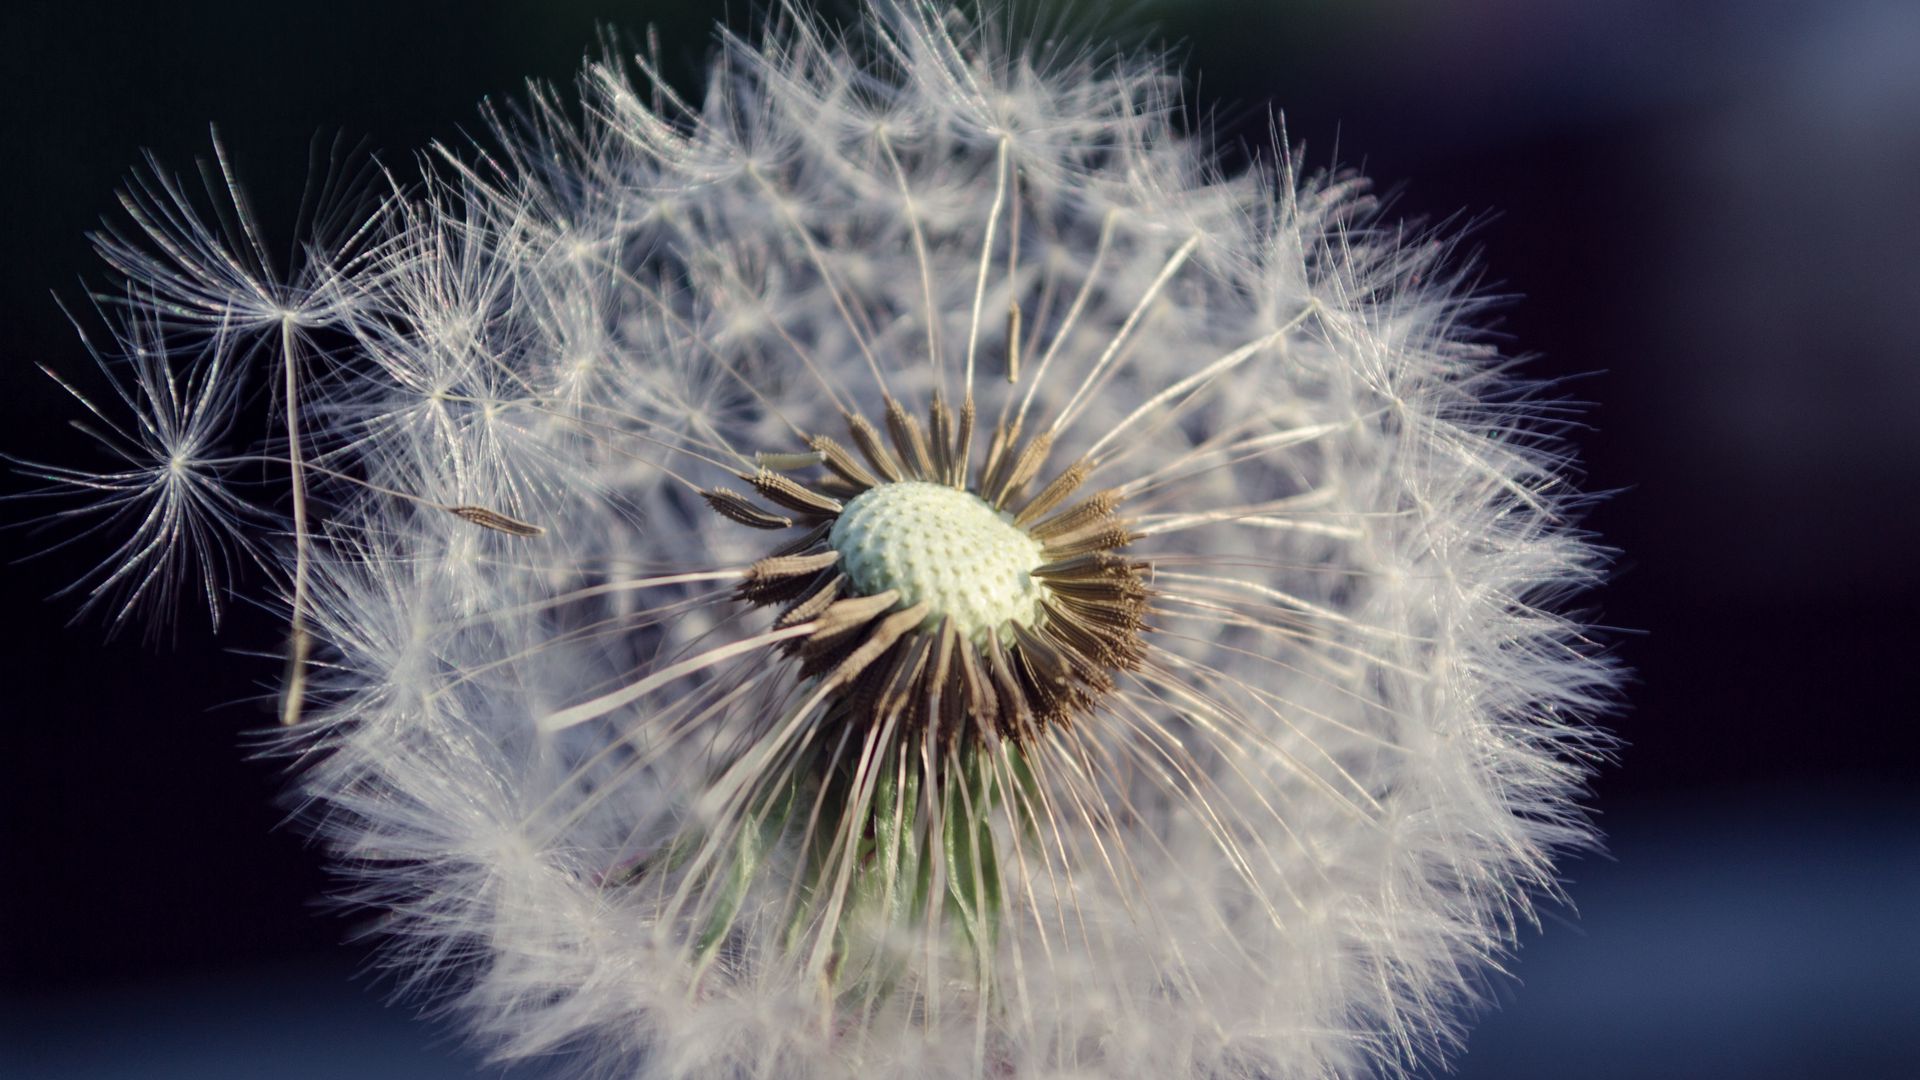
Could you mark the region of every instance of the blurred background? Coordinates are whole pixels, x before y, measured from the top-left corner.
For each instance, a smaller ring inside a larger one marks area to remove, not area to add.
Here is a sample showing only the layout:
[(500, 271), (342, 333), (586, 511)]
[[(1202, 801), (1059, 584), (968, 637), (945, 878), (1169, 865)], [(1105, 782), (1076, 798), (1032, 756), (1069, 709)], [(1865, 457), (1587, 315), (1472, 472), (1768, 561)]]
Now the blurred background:
[[(1188, 70), (1190, 101), (1230, 146), (1264, 143), (1271, 108), (1313, 164), (1359, 166), (1392, 194), (1397, 214), (1463, 227), (1489, 290), (1516, 296), (1497, 324), (1508, 348), (1590, 407), (1578, 439), (1590, 489), (1616, 492), (1586, 523), (1621, 553), (1611, 585), (1590, 599), (1613, 650), (1635, 673), (1626, 710), (1606, 721), (1625, 743), (1592, 797), (1610, 852), (1563, 867), (1579, 911), (1549, 910), (1457, 1065), (1461, 1077), (1920, 1077), (1920, 795), (1915, 769), (1920, 593), (1920, 7), (1909, 0), (1472, 0), (1164, 0), (1077, 15), (1097, 33), (1169, 44)], [(0, 530), (0, 714), (0, 1073), (9, 1077), (494, 1076), (439, 1028), (382, 1004), (351, 919), (326, 911), (319, 856), (277, 818), (278, 766), (251, 758), (242, 735), (270, 721), (254, 699), (279, 669), (239, 651), (279, 637), (273, 622), (243, 609), (214, 642), (189, 618), (174, 646), (101, 641), (98, 623), (67, 625), (73, 604), (48, 597), (108, 549), (99, 541), (37, 559), (50, 537)], [(15, 1), (0, 19), (7, 258), (0, 260), (0, 449), (60, 462), (82, 453), (70, 403), (32, 365), (75, 370), (87, 361), (51, 293), (74, 299), (98, 272), (84, 242), (143, 147), (188, 170), (217, 121), (262, 218), (290, 231), (314, 134), (361, 137), (403, 172), (415, 149), (478, 132), (477, 101), (515, 96), (528, 76), (566, 83), (602, 28), (659, 28), (669, 72), (692, 86), (717, 20), (748, 28), (753, 5), (659, 0), (139, 4)]]

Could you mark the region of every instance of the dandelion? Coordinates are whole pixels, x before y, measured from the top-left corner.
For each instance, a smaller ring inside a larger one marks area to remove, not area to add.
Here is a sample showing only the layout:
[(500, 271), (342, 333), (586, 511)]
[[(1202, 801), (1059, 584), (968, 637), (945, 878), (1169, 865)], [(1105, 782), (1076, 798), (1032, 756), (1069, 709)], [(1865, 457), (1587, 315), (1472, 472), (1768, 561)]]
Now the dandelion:
[[(42, 470), (134, 528), (93, 591), (129, 603), (191, 579), (217, 601), (223, 552), (264, 564), (294, 629), (284, 732), (304, 812), (377, 922), (403, 987), (441, 995), (503, 1059), (567, 1051), (598, 1073), (654, 1076), (1350, 1076), (1415, 1070), (1455, 1048), (1488, 972), (1554, 879), (1553, 854), (1591, 839), (1574, 799), (1603, 741), (1581, 723), (1610, 680), (1576, 625), (1540, 606), (1592, 578), (1548, 412), (1470, 330), (1475, 304), (1437, 242), (1380, 223), (1359, 178), (1303, 175), (1294, 153), (1228, 177), (1172, 122), (1174, 83), (1152, 60), (1022, 51), (988, 27), (883, 2), (844, 38), (791, 10), (756, 43), (725, 37), (700, 101), (675, 96), (645, 57), (588, 66), (580, 120), (548, 90), (493, 121), (492, 148), (442, 154), (427, 179), (310, 238), (296, 273), (277, 276), (230, 181), (202, 199), (156, 179), (132, 203), (137, 228), (102, 245), (127, 285), (107, 309), (133, 386), (105, 439), (128, 464), (113, 473)], [(226, 447), (254, 379), (268, 389), (278, 437), (252, 449)], [(286, 476), (285, 498), (241, 498), (230, 475), (241, 465)]]

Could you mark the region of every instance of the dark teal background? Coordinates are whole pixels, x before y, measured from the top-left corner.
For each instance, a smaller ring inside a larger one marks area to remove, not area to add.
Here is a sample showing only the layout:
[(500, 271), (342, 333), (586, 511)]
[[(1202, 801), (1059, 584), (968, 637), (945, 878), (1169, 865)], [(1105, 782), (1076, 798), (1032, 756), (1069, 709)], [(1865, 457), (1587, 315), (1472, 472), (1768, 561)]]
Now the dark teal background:
[[(1167, 0), (1119, 22), (1080, 17), (1101, 32), (1171, 42), (1189, 72), (1189, 101), (1228, 148), (1265, 143), (1271, 107), (1314, 164), (1355, 164), (1388, 186), (1397, 213), (1464, 226), (1489, 290), (1516, 295), (1496, 327), (1533, 373), (1596, 405), (1576, 435), (1591, 488), (1619, 491), (1587, 523), (1623, 552), (1614, 584), (1592, 599), (1612, 648), (1638, 673), (1612, 726), (1627, 744), (1595, 790), (1612, 857), (1566, 865), (1579, 913), (1550, 911), (1460, 1062), (1463, 1077), (1920, 1077), (1920, 803), (1914, 749), (1920, 596), (1920, 6), (1865, 0), (1719, 2), (1484, 0), (1472, 4)], [(0, 530), (0, 866), (0, 1073), (10, 1077), (466, 1076), (472, 1059), (348, 976), (363, 955), (351, 920), (314, 909), (327, 888), (316, 853), (278, 823), (276, 765), (249, 759), (241, 736), (269, 719), (253, 701), (279, 667), (236, 652), (278, 638), (271, 620), (243, 609), (215, 643), (190, 616), (172, 648), (101, 642), (98, 625), (65, 626), (73, 604), (48, 598), (106, 544), (24, 561), (53, 536)], [(85, 452), (68, 404), (33, 364), (75, 371), (87, 362), (53, 300), (101, 279), (83, 241), (144, 147), (186, 171), (216, 121), (269, 228), (290, 229), (315, 132), (363, 138), (400, 172), (429, 140), (464, 142), (482, 96), (512, 97), (528, 75), (567, 82), (601, 27), (659, 25), (668, 69), (690, 84), (722, 4), (568, 3), (62, 4), (16, 1), (0, 19), (0, 238), (0, 450), (64, 462)]]

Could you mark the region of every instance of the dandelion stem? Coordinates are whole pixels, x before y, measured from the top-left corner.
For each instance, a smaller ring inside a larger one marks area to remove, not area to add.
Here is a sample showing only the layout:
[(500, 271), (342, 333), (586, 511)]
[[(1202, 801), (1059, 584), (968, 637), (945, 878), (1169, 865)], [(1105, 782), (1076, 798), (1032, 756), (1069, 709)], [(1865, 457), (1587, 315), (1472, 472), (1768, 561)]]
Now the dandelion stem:
[(295, 564), (291, 601), (289, 652), (280, 723), (290, 727), (298, 722), (302, 713), (305, 685), (305, 668), (312, 645), (304, 623), (308, 585), (310, 544), (303, 457), (299, 423), (298, 385), (299, 373), (292, 317), (289, 313), (281, 319), (281, 343), (283, 358), (286, 429), (288, 441), (294, 539)]
[(1115, 333), (1068, 403), (1060, 412), (1049, 430), (1057, 435), (1071, 423), (1086, 397), (1103, 379), (1114, 358), (1166, 284), (1178, 271), (1198, 245), (1199, 239), (1197, 235), (1184, 242), (1169, 258), (1138, 302)]
[(980, 256), (971, 315), (965, 373), (965, 396), (972, 397), (978, 338), (987, 280), (998, 221), (1006, 201), (1009, 164), (1009, 141), (1002, 137), (998, 147), (995, 196), (989, 210)]
[(927, 337), (928, 357), (934, 368), (936, 384), (944, 386), (944, 359), (939, 347), (938, 320), (933, 292), (932, 273), (919, 213), (905, 172), (886, 132), (883, 128), (878, 134), (878, 140), (893, 170), (900, 188), (903, 208), (908, 224), (921, 280), (923, 309), (922, 315)]
[(750, 638), (713, 649), (667, 667), (616, 691), (540, 718), (536, 724), (542, 733), (551, 734), (603, 716), (645, 696), (660, 686), (745, 653), (785, 640), (810, 634), (818, 628), (818, 622), (808, 622)]
[(1042, 357), (1022, 399), (1014, 420), (1014, 428), (1021, 426), (1054, 358), (1079, 318), (1099, 279), (1117, 221), (1117, 212), (1109, 212), (1103, 219), (1095, 250), (1089, 261), (1087, 271), (1081, 286)]

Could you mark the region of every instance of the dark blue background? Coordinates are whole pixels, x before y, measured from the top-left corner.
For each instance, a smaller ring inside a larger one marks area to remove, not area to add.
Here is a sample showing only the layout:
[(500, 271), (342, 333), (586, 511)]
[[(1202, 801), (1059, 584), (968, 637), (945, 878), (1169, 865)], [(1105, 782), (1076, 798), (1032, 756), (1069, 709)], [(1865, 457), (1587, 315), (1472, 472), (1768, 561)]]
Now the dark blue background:
[[(1628, 710), (1608, 721), (1626, 745), (1595, 791), (1611, 854), (1565, 867), (1579, 912), (1551, 911), (1460, 1062), (1462, 1077), (1920, 1077), (1920, 804), (1913, 744), (1920, 566), (1920, 4), (1855, 0), (1821, 2), (1168, 0), (1136, 8), (1187, 63), (1192, 100), (1229, 142), (1263, 143), (1271, 105), (1315, 164), (1351, 163), (1392, 186), (1399, 213), (1467, 224), (1489, 288), (1523, 296), (1501, 312), (1509, 347), (1594, 406), (1579, 440), (1591, 489), (1620, 489), (1587, 523), (1624, 552), (1613, 584), (1594, 598), (1614, 649), (1637, 672)], [(1, 1075), (30, 1077), (468, 1076), (475, 1064), (437, 1029), (378, 1005), (347, 919), (315, 910), (327, 887), (316, 853), (277, 823), (275, 765), (248, 759), (241, 735), (269, 719), (252, 701), (278, 667), (228, 651), (277, 638), (272, 622), (244, 611), (213, 646), (190, 619), (173, 649), (101, 643), (98, 625), (64, 626), (73, 605), (45, 599), (105, 547), (0, 569), (0, 771)], [(96, 272), (82, 240), (143, 146), (182, 168), (207, 149), (206, 122), (218, 121), (265, 220), (289, 228), (314, 132), (363, 135), (397, 167), (426, 142), (477, 130), (477, 99), (516, 94), (527, 75), (567, 81), (603, 21), (632, 30), (658, 22), (671, 69), (691, 80), (721, 4), (335, 2), (327, 5), (16, 3), (0, 19), (0, 182), (7, 254), (0, 262), (0, 449), (62, 461), (83, 452), (68, 406), (32, 363), (75, 370), (85, 359), (50, 295)], [(24, 560), (49, 538), (0, 530), (0, 558)]]

